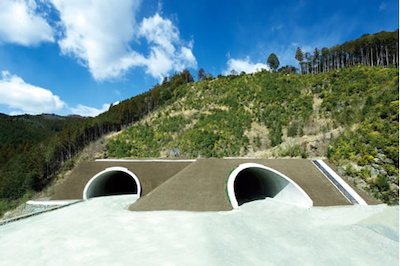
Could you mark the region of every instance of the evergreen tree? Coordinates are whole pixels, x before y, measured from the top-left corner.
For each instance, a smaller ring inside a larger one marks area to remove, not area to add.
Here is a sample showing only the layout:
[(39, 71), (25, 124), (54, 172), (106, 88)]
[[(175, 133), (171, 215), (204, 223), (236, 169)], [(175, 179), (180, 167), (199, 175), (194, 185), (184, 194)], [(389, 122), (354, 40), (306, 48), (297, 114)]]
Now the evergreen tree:
[[(387, 32), (383, 31), (372, 35), (366, 34), (355, 40), (352, 40), (340, 45), (336, 45), (330, 48), (325, 47), (320, 50), (316, 47), (313, 53), (307, 52), (304, 54), (298, 46), (295, 57), (300, 63), (300, 73), (311, 73), (313, 74), (356, 65), (362, 65), (388, 67), (399, 67), (398, 57), (399, 59), (399, 40), (398, 30), (391, 32)], [(306, 62), (302, 62), (305, 58)]]
[(278, 57), (273, 53), (271, 53), (267, 60), (267, 65), (268, 63), (269, 67), (275, 71), (276, 71), (276, 70), (279, 66), (280, 63)]
[(198, 81), (200, 81), (204, 79), (205, 70), (202, 68), (200, 68), (198, 72)]
[(302, 74), (303, 70), (302, 67), (302, 63), (304, 59), (304, 56), (302, 51), (300, 47), (298, 47), (296, 51), (295, 58), (296, 59), (299, 61), (300, 70), (300, 74)]
[(318, 48), (315, 48), (314, 52), (313, 61), (313, 73), (319, 73), (320, 61), (320, 52)]

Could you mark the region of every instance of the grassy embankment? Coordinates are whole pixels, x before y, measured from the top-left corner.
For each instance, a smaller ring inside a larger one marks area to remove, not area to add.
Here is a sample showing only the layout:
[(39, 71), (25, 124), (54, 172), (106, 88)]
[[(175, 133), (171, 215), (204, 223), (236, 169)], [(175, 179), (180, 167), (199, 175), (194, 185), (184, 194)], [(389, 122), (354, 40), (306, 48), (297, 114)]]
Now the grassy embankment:
[(178, 157), (185, 158), (247, 156), (268, 157), (305, 157), (326, 156), (339, 167), (339, 171), (361, 187), (385, 202), (392, 204), (398, 203), (398, 70), (391, 68), (351, 67), (315, 75), (287, 75), (280, 73), (261, 72), (247, 75), (220, 77), (210, 80), (182, 85), (174, 91), (174, 101), (136, 123), (107, 142), (108, 157)]

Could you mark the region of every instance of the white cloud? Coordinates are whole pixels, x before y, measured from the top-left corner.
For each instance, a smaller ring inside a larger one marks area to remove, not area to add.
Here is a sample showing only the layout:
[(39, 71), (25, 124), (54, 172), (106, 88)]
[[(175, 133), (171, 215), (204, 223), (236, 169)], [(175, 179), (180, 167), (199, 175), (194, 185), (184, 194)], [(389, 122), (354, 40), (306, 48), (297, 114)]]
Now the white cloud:
[(42, 42), (54, 42), (54, 34), (53, 30), (43, 17), (36, 13), (35, 14), (36, 5), (35, 1), (31, 0), (29, 1), (25, 0), (2, 0), (0, 3), (0, 42), (7, 42), (14, 43), (26, 46), (36, 45)]
[(251, 62), (249, 57), (244, 58), (246, 59), (234, 59), (232, 58), (228, 60), (227, 65), (227, 69), (222, 73), (225, 75), (229, 75), (233, 69), (235, 71), (240, 74), (243, 70), (246, 73), (252, 73), (260, 71), (263, 69), (269, 70), (270, 69), (268, 65), (261, 63), (253, 63)]
[(171, 21), (167, 19), (163, 19), (157, 12), (153, 17), (148, 18), (144, 18), (140, 26), (139, 35), (145, 37), (149, 43), (154, 43), (162, 47), (167, 53), (172, 54), (176, 51), (173, 43), (179, 43), (179, 32), (177, 28), (173, 25)]
[[(77, 58), (79, 62), (88, 68), (94, 78), (99, 81), (121, 77), (125, 72), (134, 67), (144, 67), (146, 72), (152, 76), (160, 79), (172, 70), (180, 71), (187, 67), (197, 67), (197, 62), (191, 50), (191, 45), (185, 46), (180, 39), (179, 31), (170, 20), (162, 18), (157, 12), (153, 17), (144, 18), (141, 23), (137, 23), (135, 16), (142, 1), (137, 0), (103, 1), (59, 0), (50, 0), (59, 12), (64, 32), (64, 36), (59, 42), (62, 53)], [(134, 49), (132, 45), (139, 45), (142, 38), (147, 41), (149, 54), (146, 56)]]
[(76, 57), (80, 63), (87, 67), (96, 80), (102, 80), (119, 77), (121, 75), (133, 65), (140, 65), (143, 58), (131, 50), (128, 44), (134, 38), (134, 32), (135, 20), (134, 16), (141, 1), (130, 1), (126, 0), (116, 1), (92, 1), (70, 0), (51, 0), (55, 7), (60, 12), (60, 17), (64, 32), (64, 36), (59, 42), (62, 53)]
[(149, 57), (145, 60), (146, 72), (156, 78), (161, 80), (170, 70), (181, 71), (186, 68), (197, 68), (197, 62), (192, 52), (192, 42), (187, 46), (184, 45), (179, 36), (179, 31), (170, 20), (162, 18), (157, 12), (153, 17), (143, 19), (138, 32), (138, 37), (144, 37), (150, 46), (151, 51)]
[[(75, 107), (69, 107), (65, 102), (61, 100), (59, 96), (55, 95), (49, 90), (26, 83), (21, 77), (12, 74), (7, 71), (0, 71), (0, 105), (5, 105), (11, 110), (9, 115), (30, 114), (52, 113), (63, 114), (75, 114), (83, 116), (89, 116), (93, 117), (108, 110), (111, 104), (103, 104), (101, 108), (99, 109), (79, 104)], [(115, 102), (114, 105), (116, 105), (120, 102)]]
[[(4, 0), (0, 2), (0, 42), (10, 42), (28, 46), (38, 44), (42, 42), (55, 42), (54, 36), (58, 36), (57, 42), (60, 47), (62, 54), (74, 57), (79, 63), (88, 68), (94, 79), (98, 81), (120, 78), (130, 69), (136, 67), (143, 67), (146, 73), (160, 80), (171, 71), (180, 71), (186, 68), (197, 68), (197, 62), (192, 51), (192, 43), (188, 44), (181, 40), (179, 31), (172, 21), (162, 17), (157, 13), (153, 16), (141, 19), (137, 22), (136, 16), (141, 4), (141, 0), (122, 0), (116, 1), (92, 0)], [(53, 30), (43, 17), (49, 16), (44, 13), (47, 8), (54, 8), (58, 11), (60, 20)], [(140, 51), (137, 49), (145, 47), (145, 51)], [(140, 44), (142, 40), (145, 45)]]
[(28, 84), (21, 78), (15, 75), (10, 74), (8, 71), (2, 71), (0, 78), (0, 104), (6, 105), (13, 110), (13, 114), (18, 113), (27, 113), (31, 114), (48, 113), (53, 113), (61, 111), (66, 105), (57, 95), (55, 95), (50, 91), (43, 88)]
[(387, 9), (389, 4), (389, 3), (384, 1), (384, 2), (381, 3), (379, 7), (379, 11), (383, 11)]
[(94, 117), (108, 110), (110, 106), (110, 104), (103, 104), (101, 109), (90, 107), (79, 104), (75, 108), (71, 108), (69, 109), (73, 112), (72, 113), (77, 115)]

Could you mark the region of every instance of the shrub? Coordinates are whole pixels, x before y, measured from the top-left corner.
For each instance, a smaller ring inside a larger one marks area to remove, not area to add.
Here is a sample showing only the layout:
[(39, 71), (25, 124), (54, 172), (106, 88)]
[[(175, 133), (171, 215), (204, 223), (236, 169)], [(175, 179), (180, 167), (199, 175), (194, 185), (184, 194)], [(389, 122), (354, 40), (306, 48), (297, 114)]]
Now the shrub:
[(300, 144), (294, 144), (296, 145), (285, 147), (286, 148), (280, 147), (277, 154), (277, 155), (281, 157), (299, 157), (299, 156), (304, 159), (308, 157), (308, 155), (304, 149), (302, 148)]
[(288, 128), (287, 133), (288, 137), (295, 137), (297, 135), (298, 127), (297, 123), (291, 123)]
[(386, 178), (382, 175), (378, 175), (378, 176), (375, 181), (373, 185), (377, 187), (379, 191), (385, 191), (389, 190), (390, 186)]

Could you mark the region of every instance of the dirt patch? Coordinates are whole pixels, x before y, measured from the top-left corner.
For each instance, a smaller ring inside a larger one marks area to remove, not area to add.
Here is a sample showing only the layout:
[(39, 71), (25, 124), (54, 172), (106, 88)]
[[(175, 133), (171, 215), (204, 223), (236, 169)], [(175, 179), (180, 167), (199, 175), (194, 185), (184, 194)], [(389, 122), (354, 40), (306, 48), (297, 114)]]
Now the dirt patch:
[[(282, 143), (274, 147), (270, 147), (268, 128), (262, 125), (256, 123), (252, 123), (251, 129), (244, 134), (250, 139), (250, 144), (248, 148), (248, 152), (244, 155), (245, 157), (266, 158), (278, 158), (287, 156), (288, 150), (298, 146), (300, 150), (306, 153), (308, 157), (314, 158), (317, 157), (325, 157), (327, 145), (335, 138), (337, 138), (344, 129), (340, 128), (333, 129), (326, 132), (321, 132), (314, 135), (306, 135), (294, 137), (288, 137), (284, 134)], [(297, 155), (288, 157), (301, 157), (300, 153)]]

